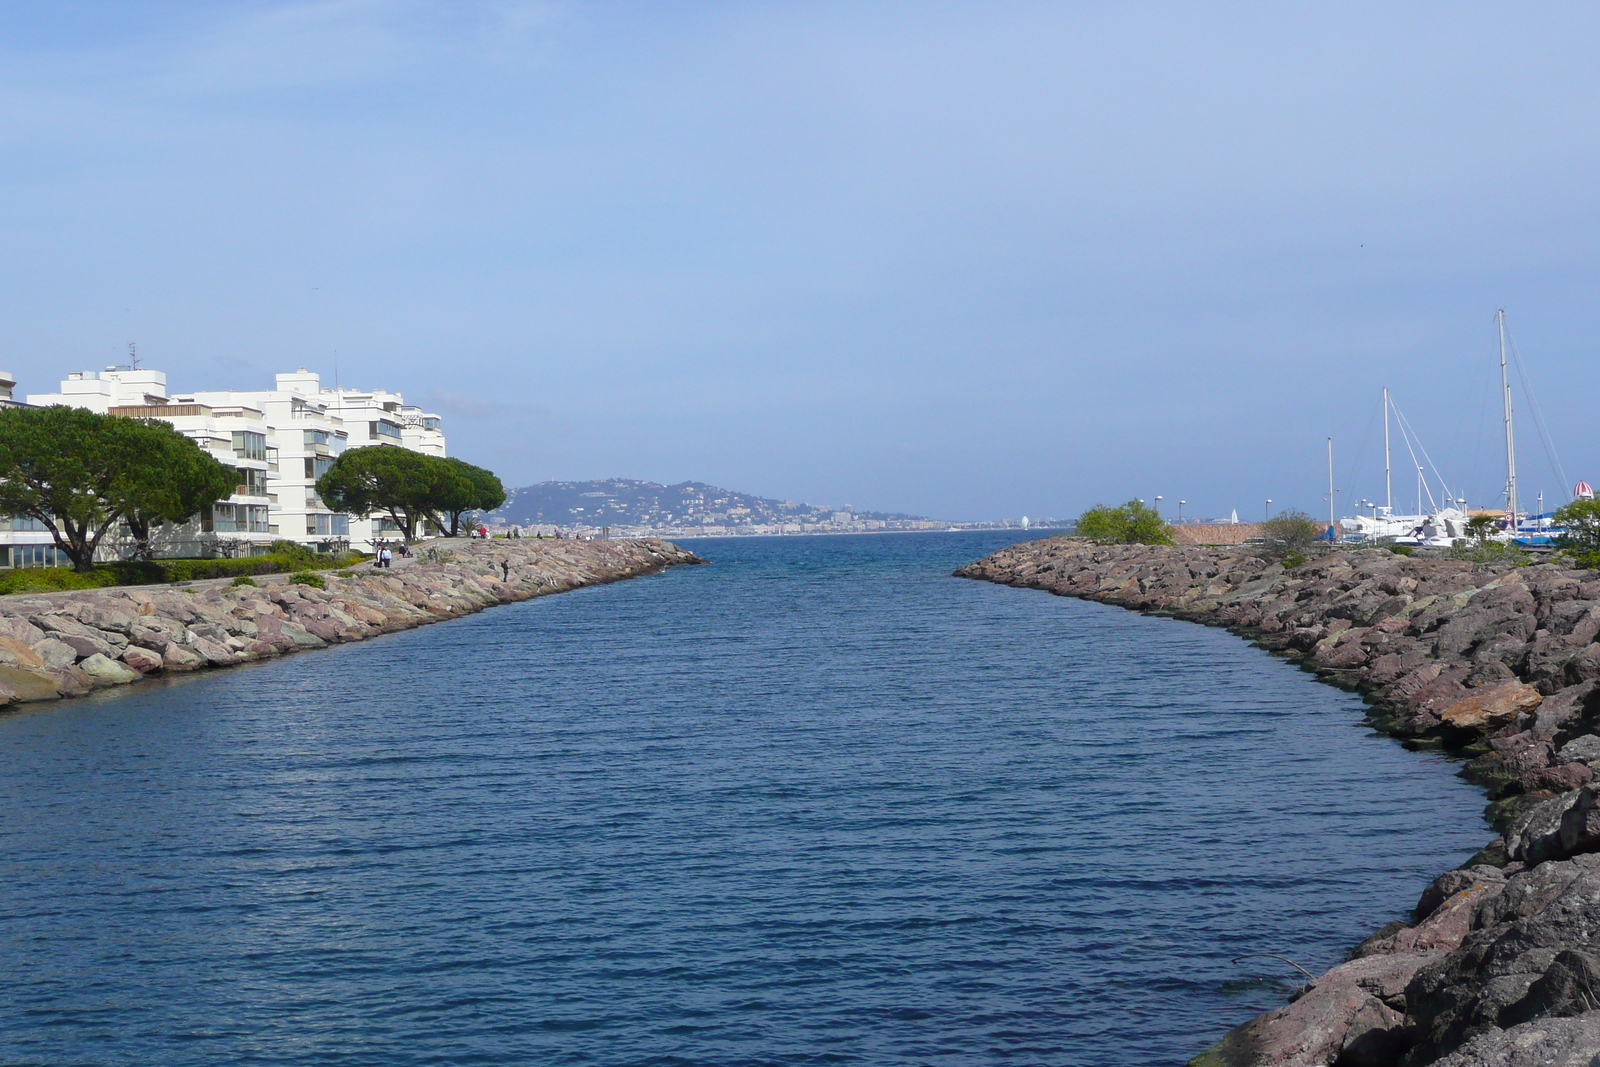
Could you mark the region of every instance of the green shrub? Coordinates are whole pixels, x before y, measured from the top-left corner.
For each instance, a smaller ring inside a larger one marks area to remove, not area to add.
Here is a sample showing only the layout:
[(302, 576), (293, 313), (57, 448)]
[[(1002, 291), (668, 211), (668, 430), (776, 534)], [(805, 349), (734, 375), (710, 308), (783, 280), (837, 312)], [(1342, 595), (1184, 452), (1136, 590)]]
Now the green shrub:
[(1413, 555), (1415, 550), (1414, 546), (1402, 544), (1392, 543), (1388, 546), (1391, 552), (1397, 555), (1409, 557)]
[(1293, 569), (1305, 563), (1308, 558), (1296, 551), (1291, 550), (1282, 557), (1281, 562), (1285, 569)]
[(1484, 540), (1475, 545), (1459, 538), (1446, 553), (1447, 558), (1480, 563), (1510, 562), (1516, 565), (1527, 565), (1530, 561), (1529, 555), (1519, 547), (1509, 543)]
[(1119, 507), (1098, 505), (1081, 514), (1076, 524), (1076, 535), (1103, 542), (1169, 545), (1173, 543), (1167, 525), (1153, 508), (1146, 507), (1141, 500), (1134, 499)]
[(1553, 518), (1558, 525), (1565, 527), (1567, 532), (1559, 539), (1559, 545), (1578, 566), (1588, 568), (1600, 568), (1600, 500), (1575, 500), (1555, 511)]
[(276, 546), (288, 545), (297, 551), (236, 558), (198, 559), (170, 559), (147, 562), (118, 562), (96, 565), (90, 573), (80, 574), (67, 567), (0, 570), (0, 595), (56, 592), (116, 586), (161, 584), (213, 579), (233, 578), (232, 585), (255, 585), (250, 576), (325, 569), (344, 568), (369, 557), (362, 553), (318, 554), (287, 541), (277, 541)]
[(1284, 561), (1286, 567), (1291, 565), (1286, 562), (1290, 556), (1298, 557), (1304, 563), (1305, 555), (1324, 528), (1303, 512), (1288, 510), (1267, 521), (1262, 528), (1265, 542), (1265, 555)]
[(266, 555), (271, 557), (275, 557), (286, 562), (297, 562), (304, 566), (309, 566), (317, 562), (319, 558), (317, 553), (303, 545), (286, 539), (280, 539), (272, 542)]
[(104, 587), (115, 583), (111, 575), (99, 570), (86, 574), (78, 574), (69, 567), (52, 567), (50, 568), (10, 570), (0, 574), (0, 595), (31, 593), (57, 592)]
[(292, 574), (289, 579), (289, 584), (300, 584), (314, 587), (320, 589), (325, 589), (326, 584), (322, 575), (308, 571), (303, 571)]

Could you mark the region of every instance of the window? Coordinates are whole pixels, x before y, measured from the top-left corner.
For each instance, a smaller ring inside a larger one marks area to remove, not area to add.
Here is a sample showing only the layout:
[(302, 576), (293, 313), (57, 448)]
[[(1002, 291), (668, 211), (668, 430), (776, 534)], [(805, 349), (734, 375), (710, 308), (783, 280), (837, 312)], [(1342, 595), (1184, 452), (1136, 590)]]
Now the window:
[(209, 523), (203, 521), (202, 526), (210, 532), (229, 533), (267, 532), (267, 507), (263, 505), (253, 505), (215, 504), (211, 510), (211, 517)]
[(19, 568), (36, 568), (66, 566), (70, 564), (69, 557), (53, 545), (15, 545), (13, 546), (0, 546), (0, 566)]
[(333, 458), (326, 457), (308, 457), (304, 459), (305, 479), (315, 481), (330, 470), (334, 462)]
[(9, 519), (9, 529), (13, 531), (36, 532), (41, 532), (45, 530), (45, 526), (41, 520), (28, 516), (14, 516)]
[(424, 417), (421, 421), (424, 429), (435, 430), (440, 428), (440, 419), (436, 417)]
[(307, 447), (313, 447), (317, 445), (327, 446), (329, 442), (329, 434), (327, 431), (315, 430), (303, 430), (303, 444)]
[(238, 458), (264, 461), (266, 457), (266, 438), (264, 434), (248, 431), (232, 431), (233, 451)]
[(375, 439), (381, 435), (399, 440), (402, 436), (400, 425), (388, 421), (380, 420), (369, 422), (369, 437)]
[(256, 496), (267, 496), (267, 483), (265, 471), (248, 468), (237, 468), (238, 486), (236, 490), (237, 495)]
[(308, 514), (306, 518), (306, 531), (308, 536), (328, 536), (349, 537), (349, 516), (341, 514)]

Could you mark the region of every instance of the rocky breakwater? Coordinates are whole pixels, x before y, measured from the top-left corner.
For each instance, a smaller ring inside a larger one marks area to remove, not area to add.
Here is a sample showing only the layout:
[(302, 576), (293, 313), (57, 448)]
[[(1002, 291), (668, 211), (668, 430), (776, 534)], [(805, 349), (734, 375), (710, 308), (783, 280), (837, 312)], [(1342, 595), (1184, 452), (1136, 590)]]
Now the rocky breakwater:
[(1353, 950), (1348, 961), (1304, 986), (1286, 1006), (1249, 1020), (1192, 1061), (1190, 1067), (1324, 1065), (1355, 1067), (1600, 1065), (1600, 780), (1600, 574), (1545, 564), (1518, 567), (1398, 556), (1383, 550), (1337, 551), (1289, 570), (1242, 549), (1097, 545), (1068, 538), (1014, 545), (955, 572), (960, 576), (1043, 590), (1226, 627), (1298, 660), (1327, 680), (1365, 694), (1374, 725), (1415, 746), (1441, 746), (1470, 758), (1462, 772), (1489, 789), (1491, 822), (1502, 832), (1477, 855), (1428, 886), (1411, 915), (1382, 929)]
[(522, 539), (433, 543), (399, 569), (379, 570), (367, 565), (345, 572), (323, 574), (325, 588), (289, 582), (288, 576), (257, 576), (255, 586), (215, 581), (176, 586), (143, 586), (0, 598), (0, 706), (79, 695), (104, 687), (135, 682), (151, 674), (221, 667), (378, 635), (469, 614), (492, 606), (656, 572), (669, 566), (705, 562), (671, 543), (654, 539), (587, 541)]

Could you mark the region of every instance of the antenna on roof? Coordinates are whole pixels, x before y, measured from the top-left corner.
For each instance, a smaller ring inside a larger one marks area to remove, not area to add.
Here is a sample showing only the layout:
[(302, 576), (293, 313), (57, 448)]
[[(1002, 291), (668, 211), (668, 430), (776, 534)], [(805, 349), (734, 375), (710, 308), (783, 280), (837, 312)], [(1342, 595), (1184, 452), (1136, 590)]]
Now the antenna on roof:
[(134, 342), (129, 342), (128, 346), (130, 357), (130, 364), (133, 369), (138, 369), (138, 359), (136, 345)]

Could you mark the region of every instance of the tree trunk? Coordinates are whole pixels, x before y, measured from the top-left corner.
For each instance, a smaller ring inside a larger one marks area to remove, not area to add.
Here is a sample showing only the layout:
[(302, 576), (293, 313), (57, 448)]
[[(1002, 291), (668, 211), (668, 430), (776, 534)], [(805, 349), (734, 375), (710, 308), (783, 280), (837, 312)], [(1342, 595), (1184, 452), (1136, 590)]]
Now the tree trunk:
[(150, 523), (148, 519), (131, 515), (126, 517), (130, 532), (135, 542), (134, 559), (146, 562), (153, 560), (153, 549), (150, 543)]

